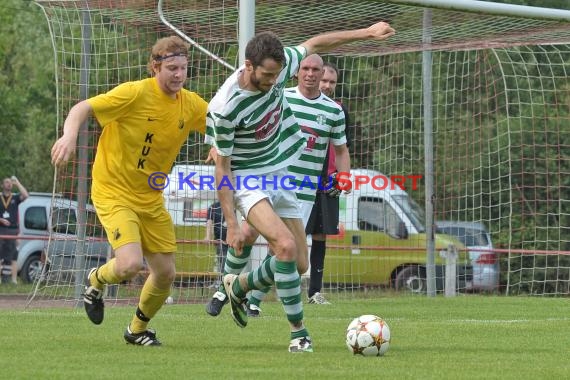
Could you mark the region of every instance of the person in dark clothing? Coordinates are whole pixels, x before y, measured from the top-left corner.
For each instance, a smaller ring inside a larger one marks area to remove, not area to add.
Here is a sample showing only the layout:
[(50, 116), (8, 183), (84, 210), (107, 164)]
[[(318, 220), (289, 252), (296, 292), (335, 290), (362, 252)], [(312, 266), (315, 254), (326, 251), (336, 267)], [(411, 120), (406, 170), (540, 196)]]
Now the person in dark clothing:
[[(19, 232), (19, 225), (18, 210), (19, 204), (29, 197), (26, 189), (14, 175), (10, 178), (4, 178), (2, 182), (2, 189), (0, 209), (0, 235), (11, 235), (16, 236)], [(13, 284), (17, 284), (17, 273), (18, 275), (17, 260), (18, 252), (16, 246), (16, 238), (8, 238), (4, 239), (0, 239), (0, 259), (2, 266), (0, 266), (0, 274), (11, 272), (11, 279)], [(20, 193), (13, 193), (12, 189), (15, 184)]]
[(227, 254), (228, 246), (225, 242), (227, 231), (227, 227), (219, 201), (215, 201), (208, 209), (207, 216), (206, 235), (205, 240), (216, 240), (216, 248), (217, 266), (220, 272), (224, 270), (225, 260)]

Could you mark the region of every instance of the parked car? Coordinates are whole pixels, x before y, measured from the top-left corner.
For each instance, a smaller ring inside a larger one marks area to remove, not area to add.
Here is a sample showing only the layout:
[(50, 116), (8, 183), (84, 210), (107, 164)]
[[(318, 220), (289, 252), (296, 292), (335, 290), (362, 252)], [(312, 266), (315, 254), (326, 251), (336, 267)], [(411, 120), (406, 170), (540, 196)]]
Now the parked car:
[[(106, 261), (109, 250), (109, 245), (105, 238), (103, 230), (98, 220), (92, 205), (86, 205), (86, 236), (85, 247), (81, 255), (76, 255), (77, 237), (77, 219), (78, 203), (72, 200), (46, 193), (33, 193), (19, 205), (19, 211), (20, 227), (18, 253), (18, 269), (19, 275), (24, 282), (33, 282), (41, 273), (44, 265), (64, 271), (73, 271), (77, 264), (83, 269), (100, 265)], [(78, 259), (84, 261), (79, 263)]]
[(472, 289), (477, 290), (495, 290), (499, 287), (500, 269), (497, 253), (493, 252), (493, 246), (491, 238), (484, 224), (479, 222), (451, 221), (436, 221), (436, 231), (442, 233), (456, 237), (467, 247), (473, 270), (473, 280)]

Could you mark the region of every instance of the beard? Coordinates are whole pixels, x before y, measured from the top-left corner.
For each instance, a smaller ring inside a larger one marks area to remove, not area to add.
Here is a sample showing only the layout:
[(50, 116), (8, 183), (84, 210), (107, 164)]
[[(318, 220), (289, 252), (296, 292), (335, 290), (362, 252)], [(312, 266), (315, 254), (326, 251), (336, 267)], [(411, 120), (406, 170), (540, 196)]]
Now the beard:
[(253, 72), (250, 77), (250, 83), (258, 90), (265, 93), (266, 92), (267, 92), (271, 89), (272, 85), (268, 86), (270, 87), (264, 86), (262, 86), (260, 82), (255, 75), (255, 73)]

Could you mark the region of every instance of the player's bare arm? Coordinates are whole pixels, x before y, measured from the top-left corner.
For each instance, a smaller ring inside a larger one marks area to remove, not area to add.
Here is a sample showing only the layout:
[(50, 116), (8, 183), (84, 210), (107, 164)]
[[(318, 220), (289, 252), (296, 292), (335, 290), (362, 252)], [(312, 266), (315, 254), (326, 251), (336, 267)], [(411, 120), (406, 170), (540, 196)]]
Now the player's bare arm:
[(20, 200), (22, 202), (29, 197), (29, 194), (27, 190), (21, 183), (16, 176), (12, 176), (11, 178), (13, 185), (14, 185), (18, 188)]
[(58, 166), (68, 161), (73, 155), (76, 148), (78, 132), (81, 126), (88, 118), (92, 111), (90, 104), (86, 101), (82, 101), (72, 107), (64, 123), (63, 136), (58, 139), (54, 144), (51, 151), (52, 164)]
[(208, 164), (210, 163), (214, 163), (214, 165), (216, 161), (218, 156), (217, 151), (215, 147), (211, 147), (211, 148), (206, 159), (205, 159), (204, 163)]
[(379, 22), (367, 28), (343, 31), (330, 32), (318, 35), (311, 38), (300, 45), (304, 46), (307, 50), (307, 56), (308, 56), (314, 53), (326, 52), (330, 51), (339, 46), (352, 42), (362, 40), (374, 40), (383, 41), (395, 34), (395, 30), (386, 22)]
[[(345, 143), (341, 145), (334, 145), (335, 155), (335, 159), (336, 169), (338, 173), (350, 173), (350, 157), (348, 149)], [(348, 195), (351, 191), (351, 187), (345, 187), (342, 190)]]
[(220, 183), (227, 184), (232, 177), (230, 163), (231, 165), (231, 157), (225, 156), (217, 155), (215, 172), (218, 196), (227, 226), (227, 230), (226, 243), (235, 250), (237, 256), (240, 256), (244, 245), (244, 237), (241, 231), (234, 209), (234, 201), (233, 203), (234, 190), (228, 186), (220, 186)]

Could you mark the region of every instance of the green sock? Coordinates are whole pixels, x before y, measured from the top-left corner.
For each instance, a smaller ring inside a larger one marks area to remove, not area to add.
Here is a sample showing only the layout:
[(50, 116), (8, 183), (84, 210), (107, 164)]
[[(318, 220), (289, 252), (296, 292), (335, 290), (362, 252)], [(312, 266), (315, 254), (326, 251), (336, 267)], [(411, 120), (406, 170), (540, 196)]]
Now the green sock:
[[(264, 299), (267, 294), (271, 289), (271, 285), (269, 285), (274, 283), (275, 261), (269, 253), (262, 263), (260, 267), (263, 267), (263, 269), (257, 273), (257, 277), (255, 274), (248, 276), (248, 282), (252, 281), (250, 285), (253, 290), (251, 291), (248, 302), (259, 307), (261, 303)], [(259, 289), (255, 288), (262, 287)]]
[(245, 299), (246, 297), (247, 291), (243, 289), (243, 288), (240, 283), (239, 278), (233, 283), (232, 288), (232, 290), (235, 296), (239, 298), (240, 299)]
[(301, 299), (301, 281), (295, 261), (288, 262), (280, 261), (276, 261), (275, 264), (276, 271), (274, 277), (276, 290), (277, 294), (281, 300), (285, 312), (289, 321), (295, 325), (303, 321), (303, 305)]
[(308, 337), (309, 335), (307, 329), (303, 327), (302, 329), (295, 331), (291, 331), (291, 339), (301, 338), (304, 337)]
[[(240, 274), (247, 264), (252, 250), (252, 246), (244, 246), (242, 251), (242, 255), (238, 257), (235, 255), (235, 251), (232, 247), (228, 248), (227, 256), (225, 262), (223, 270), (223, 275), (230, 274)], [(219, 285), (218, 291), (226, 295), (225, 289), (223, 283)]]
[(274, 283), (274, 278), (276, 261), (275, 257), (268, 254), (264, 260), (258, 268), (250, 272), (249, 272), (247, 280), (248, 280), (248, 287), (253, 290), (258, 290), (265, 289), (271, 287)]
[(251, 304), (259, 307), (261, 303), (265, 298), (265, 297), (271, 289), (270, 287), (266, 287), (266, 288), (258, 290), (252, 290), (250, 296), (248, 300), (249, 304)]

